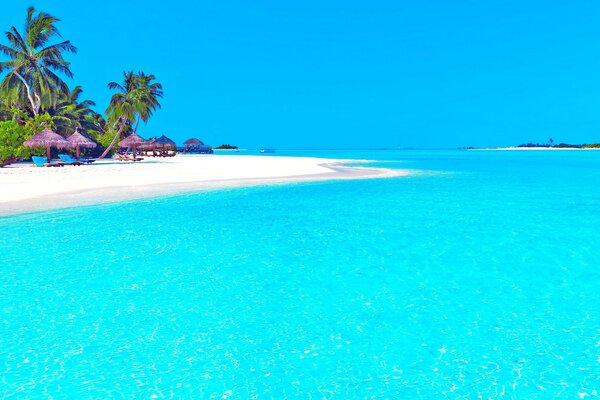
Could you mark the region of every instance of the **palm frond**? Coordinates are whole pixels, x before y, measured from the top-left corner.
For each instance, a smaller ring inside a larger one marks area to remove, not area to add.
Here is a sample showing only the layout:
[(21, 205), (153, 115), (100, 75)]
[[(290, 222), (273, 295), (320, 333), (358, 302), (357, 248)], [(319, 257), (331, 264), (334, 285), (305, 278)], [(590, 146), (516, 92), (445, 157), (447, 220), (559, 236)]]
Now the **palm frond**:
[(76, 54), (77, 52), (77, 48), (71, 44), (72, 43), (68, 40), (44, 48), (37, 53), (41, 55), (44, 54), (60, 55), (62, 58), (62, 52), (68, 52)]
[(0, 44), (0, 52), (1, 52), (7, 56), (13, 58), (19, 57), (18, 56), (18, 51), (2, 44)]
[(112, 90), (118, 89), (124, 92), (127, 90), (120, 84), (116, 82), (109, 82), (108, 84), (108, 88)]
[(8, 39), (12, 44), (15, 50), (20, 49), (23, 53), (27, 54), (29, 51), (28, 47), (26, 42), (15, 27), (11, 27), (10, 32), (6, 32), (6, 35)]
[(69, 67), (70, 63), (63, 60), (56, 60), (46, 59), (43, 64), (46, 69), (50, 70), (50, 69), (54, 71), (59, 72), (70, 78), (74, 77)]

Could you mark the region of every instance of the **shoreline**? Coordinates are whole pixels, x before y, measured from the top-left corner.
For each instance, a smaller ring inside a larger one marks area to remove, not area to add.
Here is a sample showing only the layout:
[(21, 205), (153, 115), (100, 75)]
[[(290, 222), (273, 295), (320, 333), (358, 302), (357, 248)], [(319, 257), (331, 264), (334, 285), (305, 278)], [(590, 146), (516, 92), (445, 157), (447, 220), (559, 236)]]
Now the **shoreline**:
[(4, 189), (0, 196), (0, 217), (75, 207), (114, 203), (198, 192), (247, 187), (296, 183), (357, 179), (390, 178), (410, 175), (409, 170), (395, 170), (382, 168), (346, 166), (350, 163), (368, 162), (368, 160), (345, 160), (302, 157), (234, 156), (221, 155), (199, 156), (179, 156), (169, 159), (148, 159), (136, 164), (116, 162), (110, 159), (88, 166), (67, 166), (56, 168), (35, 168), (26, 164), (0, 169), (0, 185)]

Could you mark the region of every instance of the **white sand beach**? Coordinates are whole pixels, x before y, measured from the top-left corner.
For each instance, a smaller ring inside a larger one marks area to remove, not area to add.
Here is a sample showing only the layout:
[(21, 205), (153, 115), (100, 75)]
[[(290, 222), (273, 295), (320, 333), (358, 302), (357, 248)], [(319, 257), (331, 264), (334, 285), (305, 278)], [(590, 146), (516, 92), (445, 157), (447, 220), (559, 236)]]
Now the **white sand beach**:
[(408, 175), (409, 171), (404, 171), (376, 168), (348, 167), (343, 164), (360, 160), (341, 160), (305, 157), (277, 157), (242, 155), (179, 155), (172, 158), (147, 158), (140, 163), (120, 162), (111, 159), (98, 161), (91, 165), (40, 168), (28, 163), (15, 164), (0, 170), (0, 215), (6, 215), (83, 205), (95, 204), (221, 188), (308, 181), (388, 177)]

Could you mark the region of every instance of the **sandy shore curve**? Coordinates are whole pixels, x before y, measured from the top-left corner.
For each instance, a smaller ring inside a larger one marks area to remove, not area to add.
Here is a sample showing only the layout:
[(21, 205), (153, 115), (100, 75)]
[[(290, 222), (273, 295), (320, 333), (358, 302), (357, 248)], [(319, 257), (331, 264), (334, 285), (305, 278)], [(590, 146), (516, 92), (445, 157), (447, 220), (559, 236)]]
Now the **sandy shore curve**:
[(56, 168), (37, 168), (25, 163), (0, 169), (0, 216), (71, 207), (163, 196), (215, 189), (313, 181), (394, 177), (410, 175), (410, 171), (349, 166), (366, 160), (345, 160), (305, 157), (260, 156), (246, 155), (179, 155), (172, 158), (149, 158), (137, 163), (125, 163), (112, 160), (100, 160), (91, 165), (81, 166), (67, 166)]

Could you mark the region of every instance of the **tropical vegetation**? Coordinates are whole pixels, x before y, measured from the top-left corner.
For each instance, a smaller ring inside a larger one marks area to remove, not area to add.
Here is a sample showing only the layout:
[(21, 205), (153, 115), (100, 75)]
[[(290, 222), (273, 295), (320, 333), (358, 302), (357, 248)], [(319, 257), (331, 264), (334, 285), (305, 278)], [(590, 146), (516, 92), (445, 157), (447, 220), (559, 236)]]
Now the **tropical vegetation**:
[(220, 150), (237, 150), (238, 148), (238, 146), (227, 144), (223, 144), (215, 148), (215, 149)]
[(140, 121), (147, 122), (155, 110), (161, 106), (157, 99), (163, 95), (161, 83), (152, 82), (156, 79), (154, 75), (147, 75), (142, 72), (135, 74), (132, 72), (124, 72), (123, 83), (111, 82), (108, 85), (109, 89), (118, 90), (113, 95), (107, 110), (108, 122), (112, 128), (110, 132), (116, 131), (112, 139), (100, 157), (106, 156), (111, 150), (121, 135), (125, 132), (136, 132)]
[(58, 18), (29, 6), (27, 10), (25, 26), (21, 32), (14, 25), (5, 33), (6, 43), (0, 43), (0, 96), (0, 166), (37, 153), (36, 149), (25, 149), (21, 143), (46, 126), (66, 137), (78, 129), (100, 144), (96, 150), (103, 157), (111, 153), (119, 139), (136, 131), (140, 122), (146, 123), (160, 106), (159, 100), (163, 95), (162, 86), (153, 75), (142, 72), (124, 72), (122, 83), (110, 82), (108, 88), (115, 91), (104, 115), (94, 110), (96, 103), (82, 97), (83, 90), (81, 86), (71, 86), (64, 81), (75, 77), (66, 56), (77, 53), (77, 48), (68, 40), (64, 40), (57, 28)]
[(0, 121), (0, 168), (16, 161), (20, 157), (29, 157), (31, 154), (30, 150), (22, 146), (22, 143), (30, 136), (30, 131), (24, 126), (19, 124), (14, 120), (9, 120), (5, 121)]
[(553, 143), (546, 144), (534, 143), (530, 142), (525, 144), (521, 144), (516, 147), (521, 148), (546, 148), (569, 149), (585, 149), (600, 148), (600, 144), (571, 144), (567, 143), (551, 144)]

